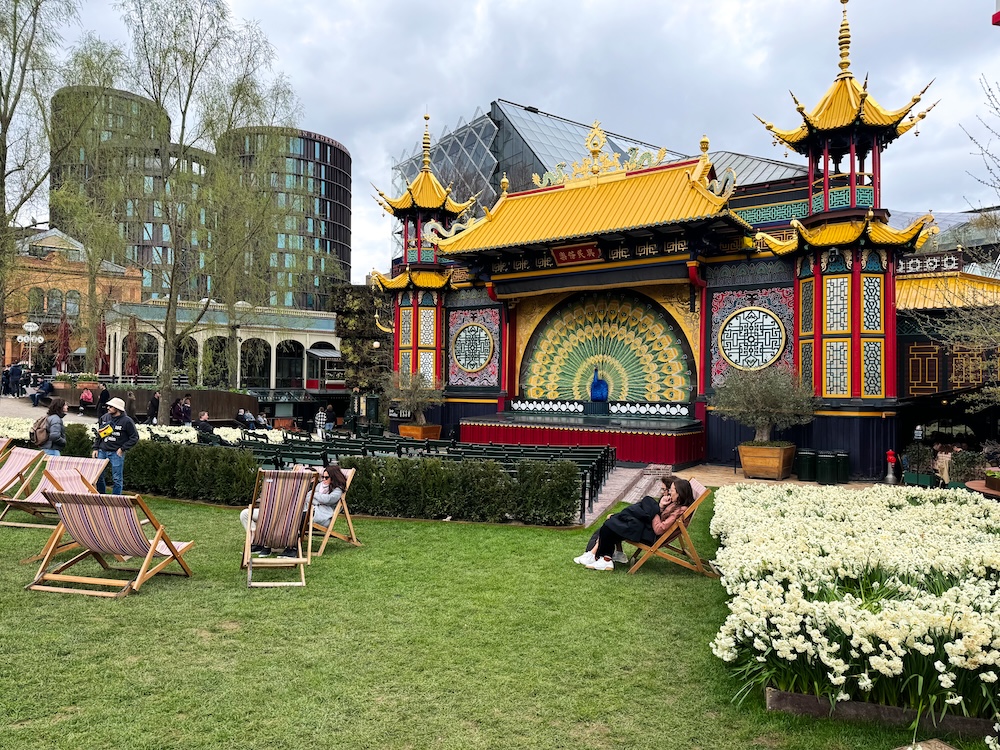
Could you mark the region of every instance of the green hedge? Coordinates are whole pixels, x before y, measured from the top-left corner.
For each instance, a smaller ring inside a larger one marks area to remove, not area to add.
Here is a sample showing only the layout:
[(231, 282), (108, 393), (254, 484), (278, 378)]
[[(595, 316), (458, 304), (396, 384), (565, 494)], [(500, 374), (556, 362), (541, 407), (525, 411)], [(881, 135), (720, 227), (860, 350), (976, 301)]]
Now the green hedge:
[[(514, 521), (537, 525), (568, 525), (578, 519), (581, 486), (578, 467), (572, 462), (521, 461), (513, 478), (497, 461), (486, 460), (445, 461), (439, 458), (399, 458), (345, 457), (341, 466), (358, 469), (351, 487), (350, 506), (353, 513), (377, 516), (500, 522)], [(247, 505), (252, 493), (259, 465), (251, 452), (227, 447), (213, 447), (142, 440), (126, 454), (124, 477), (125, 491), (159, 495), (233, 505)], [(67, 426), (67, 445), (63, 455), (90, 456), (92, 442), (90, 431), (83, 425), (71, 424)]]
[(351, 512), (377, 516), (432, 518), (494, 522), (513, 521), (539, 525), (568, 525), (578, 518), (581, 487), (578, 468), (574, 463), (566, 461), (550, 463), (524, 460), (518, 466), (516, 479), (509, 476), (502, 466), (494, 461), (446, 461), (436, 458), (385, 458), (347, 457), (342, 460), (342, 467), (357, 469), (350, 493)]

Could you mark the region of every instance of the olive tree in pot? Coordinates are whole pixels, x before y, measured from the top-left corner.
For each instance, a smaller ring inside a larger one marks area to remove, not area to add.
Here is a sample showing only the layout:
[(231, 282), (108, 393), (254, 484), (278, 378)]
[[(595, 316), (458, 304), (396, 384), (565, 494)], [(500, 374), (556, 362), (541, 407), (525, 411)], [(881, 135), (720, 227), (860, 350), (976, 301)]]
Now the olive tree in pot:
[(439, 382), (432, 382), (422, 373), (404, 373), (394, 372), (388, 374), (385, 385), (384, 394), (387, 400), (396, 404), (401, 410), (410, 412), (412, 421), (408, 424), (400, 424), (399, 431), (400, 436), (424, 439), (436, 439), (440, 437), (441, 425), (428, 425), (425, 416), (426, 410), (433, 406), (443, 403), (443, 385)]
[(725, 420), (733, 420), (755, 430), (754, 440), (742, 443), (739, 447), (740, 460), (746, 477), (782, 479), (790, 475), (796, 447), (788, 441), (772, 441), (772, 431), (810, 422), (814, 419), (815, 400), (811, 389), (802, 386), (799, 380), (787, 368), (773, 365), (759, 370), (731, 370), (721, 384), (717, 386), (709, 402), (714, 411)]

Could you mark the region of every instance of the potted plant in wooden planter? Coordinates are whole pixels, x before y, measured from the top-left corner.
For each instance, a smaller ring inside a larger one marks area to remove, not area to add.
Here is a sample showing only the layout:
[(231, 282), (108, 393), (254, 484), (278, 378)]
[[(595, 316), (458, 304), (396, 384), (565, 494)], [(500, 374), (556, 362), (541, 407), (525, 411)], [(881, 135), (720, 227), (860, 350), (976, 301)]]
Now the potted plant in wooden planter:
[(96, 389), (99, 385), (99, 375), (90, 371), (89, 373), (80, 373), (76, 375), (76, 387), (81, 390), (86, 389)]
[(55, 376), (53, 380), (53, 388), (56, 390), (65, 390), (69, 389), (73, 386), (74, 380), (73, 376), (63, 373)]
[(424, 413), (431, 407), (443, 403), (443, 388), (440, 382), (432, 383), (421, 373), (416, 373), (390, 373), (385, 385), (384, 393), (387, 400), (396, 403), (401, 410), (410, 412), (412, 421), (408, 424), (401, 424), (398, 431), (401, 436), (422, 439), (439, 439), (442, 425), (428, 425)]
[(915, 442), (906, 447), (903, 454), (904, 462), (904, 484), (929, 487), (935, 484), (936, 478), (933, 472), (933, 452), (929, 446)]
[(725, 420), (733, 420), (756, 431), (754, 439), (741, 444), (738, 448), (744, 475), (749, 478), (783, 479), (790, 475), (795, 454), (795, 445), (787, 441), (772, 441), (772, 431), (811, 422), (814, 417), (815, 400), (811, 390), (802, 386), (798, 379), (785, 368), (777, 365), (758, 370), (732, 370), (716, 389), (709, 402), (714, 411)]

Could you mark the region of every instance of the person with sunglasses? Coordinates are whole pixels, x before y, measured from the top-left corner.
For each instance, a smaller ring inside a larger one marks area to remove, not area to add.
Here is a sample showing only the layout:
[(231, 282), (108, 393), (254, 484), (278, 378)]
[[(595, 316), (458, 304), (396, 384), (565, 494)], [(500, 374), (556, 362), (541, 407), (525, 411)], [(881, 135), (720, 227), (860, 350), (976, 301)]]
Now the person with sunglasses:
[(320, 478), (313, 497), (313, 522), (324, 527), (328, 526), (333, 516), (334, 509), (341, 498), (347, 482), (347, 478), (335, 460), (318, 471)]

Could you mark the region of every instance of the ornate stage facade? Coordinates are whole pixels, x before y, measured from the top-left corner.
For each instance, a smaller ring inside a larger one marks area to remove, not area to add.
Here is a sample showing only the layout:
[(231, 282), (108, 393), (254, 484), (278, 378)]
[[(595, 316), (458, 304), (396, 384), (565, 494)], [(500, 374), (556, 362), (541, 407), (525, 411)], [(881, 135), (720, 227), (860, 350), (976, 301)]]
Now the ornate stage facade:
[[(850, 449), (854, 476), (882, 476), (885, 450), (897, 447), (896, 410), (908, 363), (897, 347), (897, 272), (936, 229), (927, 215), (903, 227), (891, 225), (881, 197), (882, 153), (893, 140), (913, 129), (926, 112), (915, 112), (920, 94), (895, 111), (882, 108), (850, 71), (850, 35), (845, 7), (839, 33), (840, 70), (827, 94), (812, 111), (798, 107), (801, 124), (786, 131), (764, 122), (776, 142), (806, 158), (806, 166), (791, 168), (769, 160), (741, 157), (749, 176), (744, 185), (733, 168), (716, 169), (705, 136), (695, 157), (667, 160), (665, 150), (614, 152), (596, 121), (581, 143), (580, 160), (533, 177), (535, 188), (513, 192), (504, 174), (498, 201), (475, 219), (475, 195), (457, 203), (432, 172), (430, 131), (425, 128), (423, 168), (398, 198), (379, 193), (381, 206), (400, 221), (403, 250), (390, 275), (374, 274), (374, 282), (393, 299), (394, 369), (443, 383), (447, 401), (436, 417), (463, 441), (616, 445), (620, 460), (688, 464), (704, 460), (731, 462), (733, 446), (752, 435), (714, 417), (707, 403), (714, 389), (730, 372), (776, 366), (790, 369), (813, 388), (820, 405), (815, 423), (795, 434), (815, 447)], [(607, 387), (607, 403), (591, 401), (595, 378)]]

